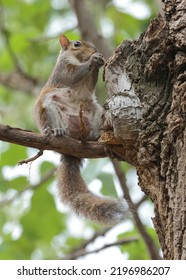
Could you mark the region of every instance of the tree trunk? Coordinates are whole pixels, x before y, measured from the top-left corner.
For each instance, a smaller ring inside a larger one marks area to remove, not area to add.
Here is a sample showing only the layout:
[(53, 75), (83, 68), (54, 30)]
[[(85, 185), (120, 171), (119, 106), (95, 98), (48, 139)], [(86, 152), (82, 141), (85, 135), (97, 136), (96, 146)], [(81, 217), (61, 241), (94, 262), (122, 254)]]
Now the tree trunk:
[(104, 131), (101, 141), (110, 144), (122, 144), (125, 151), (125, 160), (136, 166), (139, 178), (139, 183), (142, 189), (154, 202), (155, 211), (154, 224), (165, 259), (186, 259), (186, 132), (185, 128), (186, 120), (186, 57), (185, 53), (186, 47), (186, 32), (185, 1), (165, 0), (165, 14), (163, 19), (160, 15), (152, 21), (148, 29), (138, 40), (133, 42), (125, 41), (116, 49), (112, 57), (108, 60), (105, 70), (104, 77), (108, 94), (108, 99), (105, 105)]

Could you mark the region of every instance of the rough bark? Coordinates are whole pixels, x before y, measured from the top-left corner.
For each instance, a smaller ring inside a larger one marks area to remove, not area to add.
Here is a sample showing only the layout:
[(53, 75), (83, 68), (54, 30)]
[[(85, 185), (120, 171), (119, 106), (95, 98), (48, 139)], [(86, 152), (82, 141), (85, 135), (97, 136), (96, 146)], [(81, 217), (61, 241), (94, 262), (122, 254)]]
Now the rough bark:
[(125, 41), (118, 47), (107, 63), (104, 76), (109, 98), (106, 103), (105, 110), (104, 133), (101, 140), (108, 144), (114, 142), (122, 143), (132, 163), (136, 166), (139, 178), (139, 183), (142, 189), (154, 202), (155, 211), (154, 224), (165, 259), (186, 259), (186, 141), (186, 57), (185, 53), (186, 47), (186, 33), (185, 0), (175, 1), (166, 0), (165, 5), (165, 18), (159, 16), (152, 21), (147, 31), (138, 40), (133, 42)]

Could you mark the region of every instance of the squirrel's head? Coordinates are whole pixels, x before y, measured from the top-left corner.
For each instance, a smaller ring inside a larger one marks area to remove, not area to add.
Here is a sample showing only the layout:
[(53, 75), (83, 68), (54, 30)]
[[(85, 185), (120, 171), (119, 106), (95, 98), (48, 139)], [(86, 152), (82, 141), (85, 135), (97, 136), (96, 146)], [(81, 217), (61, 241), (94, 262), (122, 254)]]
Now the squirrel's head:
[(80, 62), (84, 62), (88, 60), (89, 60), (92, 55), (92, 54), (97, 52), (97, 50), (94, 45), (88, 42), (82, 41), (83, 40), (77, 41), (70, 41), (65, 35), (61, 35), (60, 38), (60, 43), (63, 51), (67, 51), (72, 53), (71, 54), (75, 56)]

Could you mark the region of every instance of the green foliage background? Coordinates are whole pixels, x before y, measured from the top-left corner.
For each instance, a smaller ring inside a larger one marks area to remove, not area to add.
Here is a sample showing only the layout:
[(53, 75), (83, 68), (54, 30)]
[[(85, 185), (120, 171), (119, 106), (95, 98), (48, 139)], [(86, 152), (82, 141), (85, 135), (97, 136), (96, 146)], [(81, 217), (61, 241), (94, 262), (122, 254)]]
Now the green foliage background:
[[(56, 201), (55, 175), (37, 185), (47, 173), (57, 166), (57, 161), (52, 158), (58, 158), (57, 154), (52, 154), (46, 159), (33, 163), (24, 173), (25, 167), (16, 167), (19, 161), (37, 152), (20, 146), (0, 142), (0, 259), (54, 259), (63, 257), (84, 242), (96, 232), (104, 229), (86, 221), (80, 221), (82, 234), (76, 234), (76, 227), (73, 233), (69, 226), (69, 219), (73, 221), (74, 217), (68, 212), (61, 209)], [(71, 39), (79, 39), (79, 32), (75, 15), (69, 5), (68, 1), (46, 0), (29, 1), (17, 0), (5, 0), (0, 2), (0, 22), (1, 26), (0, 43), (0, 72), (16, 72), (15, 60), (19, 62), (21, 68), (28, 76), (34, 78), (40, 86), (46, 81), (56, 60), (59, 50), (58, 35), (63, 32)], [(149, 12), (149, 16), (142, 19), (137, 18), (125, 11), (119, 9), (112, 1), (106, 0), (102, 1), (86, 1), (100, 32), (104, 30), (103, 25), (112, 27), (107, 35), (108, 44), (114, 48), (125, 39), (133, 40), (137, 38), (147, 27), (151, 18), (157, 13), (154, 1), (131, 1), (131, 5), (137, 2), (145, 5)], [(0, 123), (31, 130), (37, 130), (32, 115), (32, 109), (36, 97), (31, 93), (26, 93), (0, 85)], [(96, 179), (100, 180), (102, 184), (101, 193), (105, 195), (117, 196), (114, 183), (116, 178), (114, 174), (107, 172), (104, 168), (109, 161), (108, 159), (88, 160), (82, 173), (88, 185)], [(120, 247), (121, 253), (125, 253), (128, 259), (149, 259), (148, 254), (141, 238), (139, 242)], [(130, 220), (130, 231), (116, 233), (116, 239), (138, 235), (138, 230)], [(98, 86), (100, 100), (103, 102), (105, 98), (104, 85), (100, 78)], [(150, 225), (145, 224), (152, 237), (156, 238), (155, 234)], [(133, 167), (123, 164), (123, 169), (126, 174)], [(137, 192), (132, 187), (131, 192)]]

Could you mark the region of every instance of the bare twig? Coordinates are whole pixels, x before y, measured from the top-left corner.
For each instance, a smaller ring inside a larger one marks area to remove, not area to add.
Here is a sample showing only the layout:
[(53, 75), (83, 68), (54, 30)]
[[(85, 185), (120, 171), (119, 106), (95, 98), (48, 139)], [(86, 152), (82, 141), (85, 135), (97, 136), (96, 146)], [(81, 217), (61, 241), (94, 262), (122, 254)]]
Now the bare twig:
[[(98, 238), (100, 236), (105, 236), (105, 235), (110, 229), (111, 228), (107, 228), (102, 231), (96, 231), (92, 237), (87, 240), (86, 240), (77, 247), (74, 248), (68, 253), (67, 258), (71, 255), (71, 256), (75, 256), (77, 253), (77, 256), (79, 252), (81, 252), (85, 251), (85, 248), (90, 244), (96, 240), (96, 238)], [(66, 259), (66, 257), (63, 258)]]
[(135, 203), (137, 210), (141, 204), (146, 201), (147, 201), (148, 197), (145, 195), (143, 196), (142, 197), (136, 204)]
[[(73, 251), (73, 252), (81, 250), (86, 248), (87, 246), (88, 245), (93, 242), (94, 242), (97, 237), (101, 236), (105, 236), (106, 234), (111, 228), (105, 228), (104, 230), (100, 232), (101, 231), (95, 232), (95, 233), (91, 238), (83, 242), (79, 247), (74, 250)], [(71, 251), (70, 253), (72, 253)]]
[(98, 249), (96, 249), (92, 251), (87, 251), (85, 248), (78, 251), (73, 252), (65, 256), (66, 257), (62, 260), (71, 260), (76, 259), (83, 256), (90, 254), (97, 253), (103, 250), (111, 247), (116, 246), (126, 245), (132, 242), (134, 242), (138, 241), (139, 238), (137, 237), (133, 237), (129, 238), (125, 238), (109, 244), (107, 244)]
[(43, 151), (41, 149), (36, 155), (26, 160), (23, 160), (18, 163), (20, 165), (25, 164), (26, 162), (26, 164), (35, 160), (41, 156), (43, 155)]
[(120, 165), (117, 160), (112, 160), (112, 163), (118, 178), (122, 189), (124, 194), (124, 196), (128, 203), (132, 214), (133, 214), (134, 220), (139, 231), (145, 243), (150, 256), (151, 256), (151, 259), (161, 259), (159, 255), (158, 250), (153, 240), (149, 234), (147, 232), (138, 214), (136, 205), (133, 202), (130, 195), (128, 188), (126, 184), (126, 180), (124, 172), (121, 169)]

